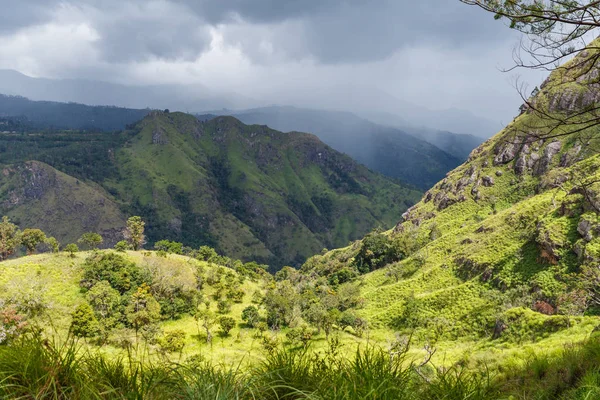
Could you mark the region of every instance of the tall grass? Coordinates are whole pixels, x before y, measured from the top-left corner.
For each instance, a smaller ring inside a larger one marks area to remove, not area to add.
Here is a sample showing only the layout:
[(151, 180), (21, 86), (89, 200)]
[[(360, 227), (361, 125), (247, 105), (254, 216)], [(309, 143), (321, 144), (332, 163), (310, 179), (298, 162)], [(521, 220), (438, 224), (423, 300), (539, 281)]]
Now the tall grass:
[(62, 344), (53, 343), (36, 336), (27, 336), (7, 346), (0, 346), (0, 399), (75, 399), (137, 400), (206, 399), (264, 399), (271, 400), (288, 399), (329, 400), (388, 399), (427, 400), (532, 399), (569, 399), (588, 400), (600, 398), (600, 340), (592, 339), (580, 346), (567, 347), (560, 355), (534, 357), (521, 369), (513, 369), (496, 380), (485, 370), (473, 371), (457, 367), (445, 369), (412, 363), (405, 358), (406, 353), (392, 353), (374, 346), (361, 348), (351, 355), (341, 355), (336, 352), (317, 353), (309, 350), (295, 351), (280, 349), (274, 351), (252, 368), (244, 370), (238, 368), (212, 365), (203, 360), (191, 359), (182, 363), (174, 363), (156, 358), (141, 360), (133, 355), (117, 358), (108, 358), (98, 353), (89, 351), (72, 339)]

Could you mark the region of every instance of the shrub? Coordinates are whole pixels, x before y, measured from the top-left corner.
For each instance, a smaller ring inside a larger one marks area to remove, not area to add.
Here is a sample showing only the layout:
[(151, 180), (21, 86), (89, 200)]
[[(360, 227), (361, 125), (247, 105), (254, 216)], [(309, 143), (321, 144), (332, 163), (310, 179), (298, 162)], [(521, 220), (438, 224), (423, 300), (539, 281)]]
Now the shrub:
[(117, 242), (114, 248), (116, 251), (120, 252), (124, 252), (131, 249), (131, 248), (128, 242), (123, 240), (124, 241), (121, 241)]
[(162, 251), (167, 253), (178, 254), (182, 254), (183, 252), (183, 244), (178, 242), (166, 240), (162, 240), (160, 241), (159, 241), (154, 244), (154, 248), (158, 251)]
[(226, 314), (230, 312), (231, 310), (231, 305), (228, 301), (224, 300), (219, 300), (217, 304), (217, 309), (220, 314)]
[(223, 316), (219, 318), (218, 322), (223, 336), (229, 336), (230, 331), (235, 327), (236, 322), (234, 318), (227, 316)]
[(242, 320), (246, 323), (248, 327), (252, 328), (256, 327), (256, 326), (260, 319), (260, 317), (258, 309), (254, 306), (247, 306), (242, 312)]
[(92, 307), (87, 303), (83, 303), (78, 306), (72, 314), (72, 320), (70, 328), (71, 333), (75, 336), (78, 337), (88, 338), (94, 336), (98, 332), (99, 328), (98, 322), (94, 314)]
[(79, 249), (77, 245), (72, 243), (67, 245), (66, 245), (64, 249), (65, 252), (69, 253), (69, 256), (73, 258), (75, 257), (75, 253), (79, 252)]
[(175, 330), (166, 333), (157, 340), (158, 344), (163, 352), (180, 352), (184, 349), (185, 343), (186, 333), (181, 330)]

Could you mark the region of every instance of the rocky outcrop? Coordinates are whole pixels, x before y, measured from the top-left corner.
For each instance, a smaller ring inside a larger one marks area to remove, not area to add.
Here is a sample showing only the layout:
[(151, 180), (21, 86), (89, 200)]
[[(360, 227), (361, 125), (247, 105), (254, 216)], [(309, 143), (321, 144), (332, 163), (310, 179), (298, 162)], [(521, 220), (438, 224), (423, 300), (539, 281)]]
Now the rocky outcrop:
[(533, 174), (537, 176), (542, 175), (547, 172), (550, 165), (554, 156), (559, 153), (562, 147), (562, 143), (559, 141), (554, 141), (549, 143), (544, 150), (543, 156), (535, 164), (533, 168)]

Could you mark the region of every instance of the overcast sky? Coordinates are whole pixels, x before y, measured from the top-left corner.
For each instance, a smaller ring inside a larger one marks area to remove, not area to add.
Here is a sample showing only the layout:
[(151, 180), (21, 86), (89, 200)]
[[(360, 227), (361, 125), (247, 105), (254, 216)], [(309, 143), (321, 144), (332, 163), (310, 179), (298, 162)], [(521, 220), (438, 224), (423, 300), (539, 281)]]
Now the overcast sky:
[[(353, 87), (383, 90), (398, 98), (431, 108), (461, 108), (496, 121), (507, 122), (514, 116), (521, 101), (514, 88), (515, 73), (505, 74), (498, 69), (512, 66), (512, 50), (518, 40), (516, 34), (489, 14), (454, 0), (69, 0), (0, 0), (0, 68), (14, 69), (31, 76), (58, 78), (85, 78), (132, 84), (179, 83), (200, 83), (212, 89), (235, 92), (271, 103), (293, 103), (296, 96), (307, 101), (325, 87)], [(542, 80), (543, 75), (520, 70), (521, 78), (533, 87)]]

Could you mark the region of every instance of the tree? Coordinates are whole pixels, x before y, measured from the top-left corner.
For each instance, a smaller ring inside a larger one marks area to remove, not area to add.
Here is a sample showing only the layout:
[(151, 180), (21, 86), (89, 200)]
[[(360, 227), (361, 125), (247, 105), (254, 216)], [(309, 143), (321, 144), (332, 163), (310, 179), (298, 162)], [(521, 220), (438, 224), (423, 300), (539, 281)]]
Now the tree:
[(98, 322), (94, 314), (92, 307), (87, 303), (81, 303), (72, 314), (72, 321), (70, 329), (73, 334), (77, 337), (81, 337), (86, 338), (94, 336), (98, 331)]
[(160, 319), (160, 305), (154, 298), (150, 292), (150, 287), (146, 284), (142, 284), (131, 296), (130, 303), (126, 309), (126, 316), (127, 320), (134, 329), (137, 334), (140, 329), (156, 322)]
[(218, 256), (217, 252), (212, 248), (208, 246), (201, 246), (198, 251), (198, 259), (209, 262), (213, 262)]
[[(594, 31), (600, 26), (600, 2), (587, 0), (459, 0), (463, 3), (479, 7), (494, 14), (495, 19), (508, 20), (511, 28), (523, 33), (527, 40), (522, 40), (514, 55), (515, 65), (507, 70), (519, 67), (551, 71), (558, 69), (564, 74), (557, 85), (568, 85), (577, 82), (583, 85), (598, 83), (598, 77), (592, 72), (597, 70), (600, 59), (598, 42), (588, 43), (589, 35), (598, 36)], [(600, 108), (597, 103), (581, 104), (578, 110), (558, 114), (550, 111), (546, 101), (537, 101), (539, 91), (537, 86), (529, 96), (525, 89), (522, 85), (519, 90), (524, 102), (520, 109), (524, 112), (533, 113), (543, 121), (523, 128), (523, 133), (528, 135), (533, 141), (580, 133), (600, 124)], [(582, 56), (565, 63), (569, 58), (580, 52)]]
[(95, 249), (103, 243), (103, 239), (101, 235), (97, 233), (91, 232), (87, 232), (82, 235), (78, 242), (87, 246), (91, 249)]
[(126, 228), (124, 232), (124, 236), (134, 251), (141, 249), (146, 242), (144, 232), (145, 226), (145, 222), (138, 216), (133, 216), (128, 219)]
[(79, 249), (77, 245), (73, 243), (69, 244), (64, 247), (64, 251), (68, 252), (70, 256), (70, 257), (74, 258), (75, 257), (75, 253), (79, 252)]
[(196, 311), (193, 316), (197, 323), (201, 325), (204, 329), (206, 334), (206, 340), (207, 344), (212, 342), (212, 335), (210, 331), (211, 327), (215, 324), (215, 315), (210, 311), (209, 307), (209, 303), (205, 303), (206, 308), (202, 310), (199, 307)]
[(35, 252), (38, 245), (46, 241), (46, 236), (42, 230), (38, 229), (25, 229), (22, 233), (21, 237), (21, 241), (22, 245), (26, 248), (28, 255), (32, 254)]
[(163, 240), (159, 241), (154, 244), (154, 248), (158, 251), (163, 251), (167, 253), (180, 254), (184, 253), (183, 252), (183, 244), (179, 242), (172, 241), (166, 240)]
[(242, 312), (242, 319), (250, 328), (254, 328), (259, 321), (260, 319), (259, 311), (258, 311), (257, 307), (253, 306), (247, 306)]
[(0, 224), (0, 261), (5, 259), (14, 253), (21, 243), (21, 233), (16, 225), (10, 222), (10, 219), (4, 215)]
[(50, 237), (46, 239), (46, 243), (50, 248), (52, 252), (56, 254), (57, 253), (60, 251), (60, 244), (57, 240), (57, 239), (53, 237)]
[(108, 281), (103, 280), (97, 283), (88, 291), (86, 296), (89, 303), (97, 314), (101, 317), (101, 321), (104, 322), (115, 317), (116, 314), (121, 302), (121, 295), (116, 289), (112, 288)]
[(229, 332), (235, 327), (236, 322), (234, 318), (227, 316), (223, 316), (219, 318), (219, 325), (223, 336), (229, 336)]
[[(465, 4), (477, 6), (494, 14), (494, 19), (505, 19), (509, 21), (510, 27), (523, 33), (529, 38), (530, 44), (521, 43), (521, 50), (525, 50), (531, 57), (529, 63), (525, 63), (522, 58), (517, 55), (516, 61), (518, 66), (542, 69), (553, 69), (562, 61), (586, 48), (586, 34), (600, 26), (600, 2), (587, 0), (534, 0), (512, 0), (508, 1), (488, 0), (459, 0)], [(600, 58), (599, 54), (596, 59)]]
[(130, 246), (128, 242), (124, 240), (116, 243), (114, 249), (119, 252), (125, 252), (125, 251), (130, 249)]
[(185, 331), (181, 330), (175, 330), (166, 333), (158, 340), (158, 344), (163, 352), (176, 352), (181, 353), (185, 345), (185, 341), (186, 335)]

